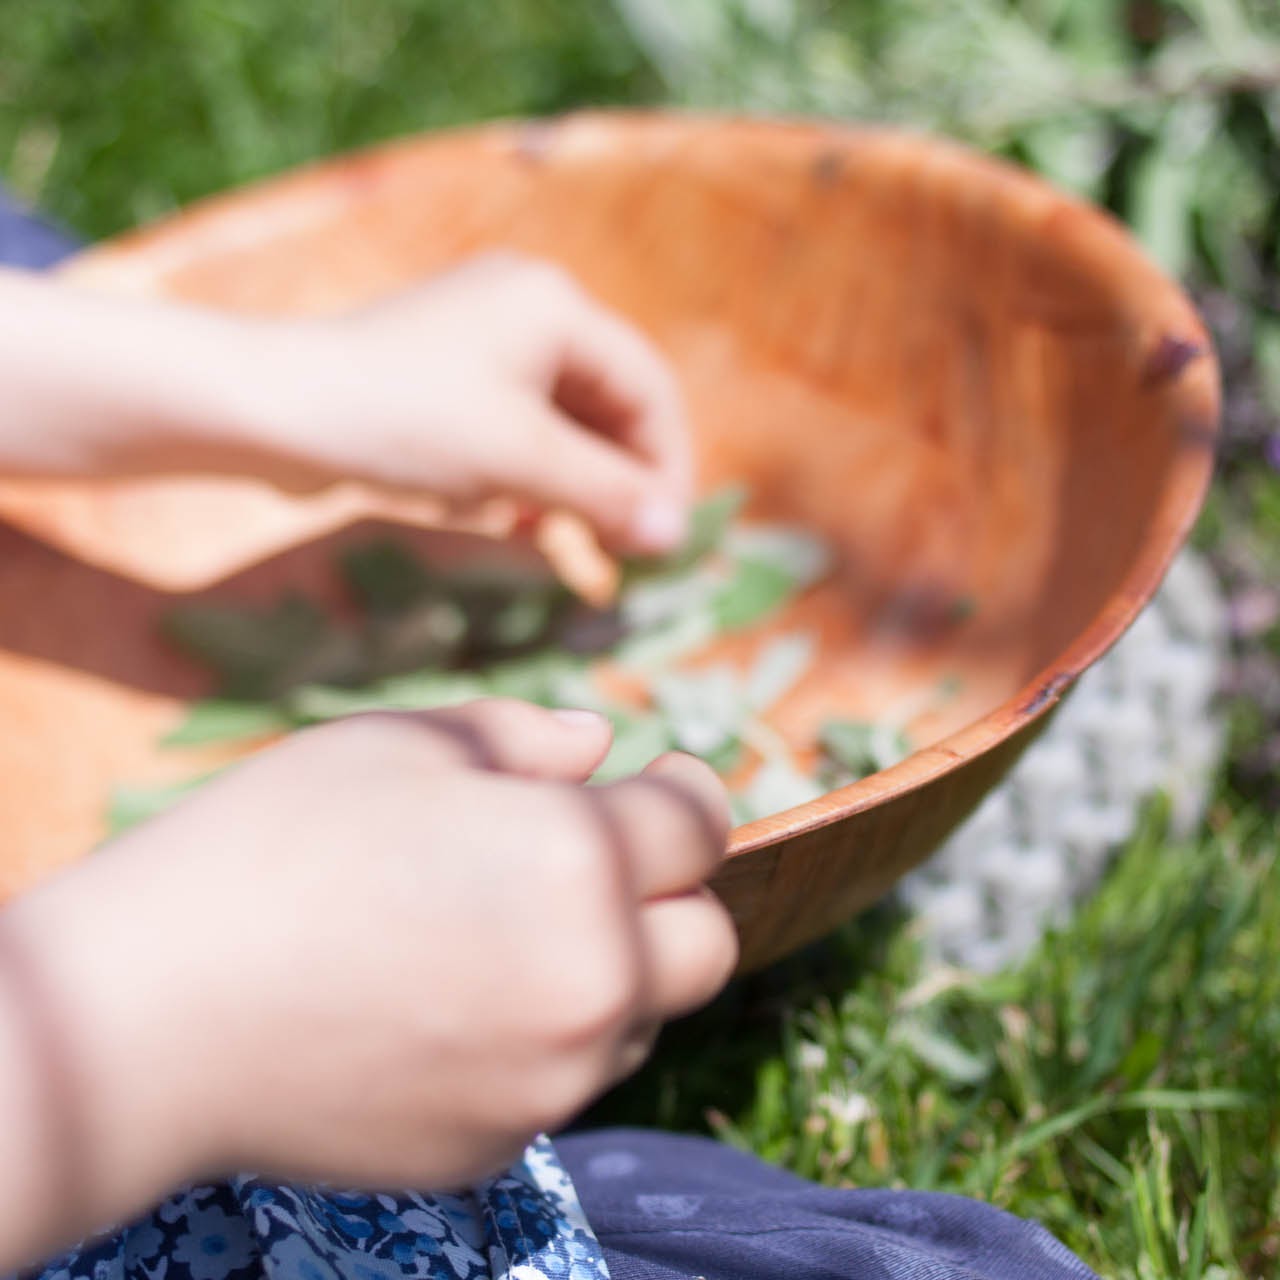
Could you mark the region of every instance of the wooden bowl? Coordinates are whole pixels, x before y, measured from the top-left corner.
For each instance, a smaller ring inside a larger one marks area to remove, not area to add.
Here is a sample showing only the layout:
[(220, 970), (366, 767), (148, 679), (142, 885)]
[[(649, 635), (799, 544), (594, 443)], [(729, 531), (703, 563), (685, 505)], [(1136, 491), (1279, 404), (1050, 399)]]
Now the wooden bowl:
[[(718, 884), (741, 926), (744, 967), (755, 967), (825, 932), (877, 897), (938, 844), (1010, 766), (1081, 671), (1114, 641), (1148, 600), (1197, 513), (1210, 472), (1218, 418), (1217, 370), (1207, 335), (1187, 301), (1111, 220), (1009, 167), (927, 138), (822, 125), (639, 114), (583, 116), (416, 138), (324, 164), (210, 202), (73, 260), (67, 274), (102, 290), (177, 296), (253, 312), (327, 311), (366, 301), (475, 251), (502, 245), (556, 259), (648, 331), (677, 365), (690, 405), (706, 485), (743, 478), (753, 491), (752, 515), (813, 525), (839, 549), (839, 571), (774, 628), (808, 628), (820, 637), (820, 661), (776, 716), (784, 737), (804, 744), (825, 716), (906, 713), (923, 748), (897, 766), (811, 803), (738, 828)], [(285, 581), (324, 582), (335, 531), (366, 515), (393, 514), (430, 523), (431, 512), (392, 511), (355, 489), (292, 502), (248, 483), (172, 481), (109, 486), (5, 484), (0, 498), (0, 709), (0, 796), (5, 832), (0, 894), (11, 893), (93, 845), (110, 785), (188, 773), (208, 761), (154, 747), (201, 678), (155, 638), (155, 619), (179, 589), (268, 596)], [(957, 696), (930, 695), (954, 676)]]

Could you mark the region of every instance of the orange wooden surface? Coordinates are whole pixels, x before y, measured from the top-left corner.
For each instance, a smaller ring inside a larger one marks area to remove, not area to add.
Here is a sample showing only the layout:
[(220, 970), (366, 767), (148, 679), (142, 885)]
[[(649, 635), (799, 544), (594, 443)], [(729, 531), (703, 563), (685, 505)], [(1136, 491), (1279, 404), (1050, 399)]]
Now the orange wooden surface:
[[(839, 550), (838, 573), (776, 625), (817, 632), (821, 659), (775, 717), (784, 737), (803, 745), (827, 715), (878, 715), (925, 691), (913, 728), (926, 747), (896, 767), (820, 800), (739, 829), (718, 886), (736, 911), (748, 967), (816, 937), (877, 896), (932, 849), (995, 782), (1077, 674), (1117, 637), (1154, 590), (1199, 508), (1211, 467), (1218, 415), (1216, 364), (1203, 328), (1185, 298), (1109, 219), (1006, 167), (938, 141), (824, 125), (648, 115), (591, 115), (411, 139), (220, 198), (74, 260), (69, 273), (98, 289), (177, 296), (254, 312), (330, 311), (371, 299), (469, 253), (500, 245), (555, 258), (646, 329), (674, 362), (689, 400), (706, 485), (743, 478), (754, 492), (752, 514), (812, 525)], [(197, 761), (152, 746), (199, 678), (156, 641), (153, 622), (172, 592), (206, 588), (264, 558), (268, 565), (213, 588), (215, 594), (272, 589), (299, 572), (322, 578), (327, 545), (278, 554), (386, 506), (354, 488), (302, 502), (232, 481), (99, 486), (0, 485), (0, 514), (10, 522), (0, 557), (0, 808), (6, 816), (0, 896), (90, 847), (110, 784), (194, 771)], [(930, 701), (927, 691), (955, 675), (960, 696)], [(723, 648), (738, 657), (757, 641), (737, 639)], [(394, 513), (431, 523), (430, 507)]]

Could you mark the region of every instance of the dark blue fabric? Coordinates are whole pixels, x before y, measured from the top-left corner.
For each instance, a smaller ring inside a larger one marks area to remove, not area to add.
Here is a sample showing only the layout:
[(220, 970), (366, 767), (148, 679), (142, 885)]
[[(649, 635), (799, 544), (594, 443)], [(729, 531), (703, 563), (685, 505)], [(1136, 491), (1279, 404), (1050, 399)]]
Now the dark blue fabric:
[(613, 1280), (943, 1280), (1094, 1280), (1098, 1277), (1042, 1228), (982, 1203), (930, 1192), (824, 1189), (712, 1140), (637, 1130), (606, 1130), (562, 1136), (555, 1144), (606, 1257)]
[(79, 246), (73, 237), (45, 221), (22, 206), (0, 186), (0, 264), (35, 270), (49, 267), (75, 251)]

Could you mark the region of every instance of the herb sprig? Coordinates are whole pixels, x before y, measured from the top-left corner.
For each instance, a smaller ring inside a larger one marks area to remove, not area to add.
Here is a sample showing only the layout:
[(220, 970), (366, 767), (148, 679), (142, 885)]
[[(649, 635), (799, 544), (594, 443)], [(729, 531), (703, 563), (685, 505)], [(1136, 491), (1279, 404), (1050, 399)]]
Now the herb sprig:
[[(360, 711), (433, 709), (488, 696), (514, 697), (542, 705), (588, 707), (610, 717), (614, 744), (596, 777), (600, 782), (636, 771), (663, 752), (677, 748), (698, 755), (727, 775), (753, 759), (759, 766), (732, 797), (736, 820), (747, 821), (785, 809), (886, 765), (910, 751), (902, 736), (852, 721), (831, 721), (820, 733), (818, 768), (805, 773), (767, 719), (770, 710), (809, 672), (816, 647), (811, 636), (797, 631), (768, 639), (745, 672), (726, 662), (689, 668), (684, 661), (721, 634), (751, 628), (774, 616), (829, 572), (831, 552), (819, 538), (789, 526), (740, 524), (745, 491), (726, 487), (695, 507), (686, 543), (670, 556), (627, 563), (617, 604), (604, 610), (585, 605), (560, 584), (491, 571), (441, 573), (392, 540), (370, 543), (344, 552), (336, 567), (357, 609), (353, 620), (340, 620), (311, 600), (290, 594), (266, 609), (203, 603), (173, 610), (163, 625), (170, 640), (214, 673), (218, 695), (192, 704), (185, 719), (164, 741), (171, 748), (250, 743)], [(194, 784), (122, 789), (114, 796), (109, 823), (115, 831), (165, 808)], [(597, 675), (604, 664), (648, 691), (640, 706), (609, 695)]]

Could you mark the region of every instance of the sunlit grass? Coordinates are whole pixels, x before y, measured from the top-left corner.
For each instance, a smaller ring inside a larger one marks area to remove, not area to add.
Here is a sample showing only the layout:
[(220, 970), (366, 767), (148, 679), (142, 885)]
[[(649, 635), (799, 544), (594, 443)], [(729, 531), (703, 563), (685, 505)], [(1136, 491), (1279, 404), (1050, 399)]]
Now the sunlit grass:
[[(1280, 868), (1280, 844), (1270, 817), (1223, 811), (1220, 829), (1193, 843), (1169, 843), (1154, 815), (1124, 853), (1099, 894), (1064, 931), (1051, 935), (1022, 968), (985, 979), (954, 971), (923, 975), (909, 922), (886, 923), (882, 913), (790, 966), (790, 990), (774, 976), (740, 986), (710, 1011), (679, 1026), (643, 1076), (609, 1100), (598, 1116), (702, 1127), (825, 1184), (935, 1189), (974, 1196), (1042, 1222), (1106, 1276), (1273, 1275), (1280, 1249)], [(754, 1086), (724, 1085), (749, 1069)]]

